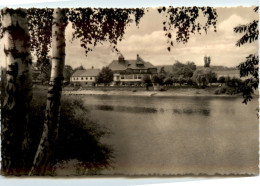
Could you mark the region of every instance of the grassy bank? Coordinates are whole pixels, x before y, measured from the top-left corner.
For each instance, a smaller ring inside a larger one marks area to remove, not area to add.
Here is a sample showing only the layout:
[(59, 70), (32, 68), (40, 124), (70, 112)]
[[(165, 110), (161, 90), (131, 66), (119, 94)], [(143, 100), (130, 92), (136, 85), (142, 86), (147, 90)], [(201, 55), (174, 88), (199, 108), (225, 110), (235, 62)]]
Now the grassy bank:
[[(70, 169), (70, 175), (76, 175), (74, 176), (97, 174), (102, 170), (111, 167), (111, 163), (113, 158), (113, 152), (111, 147), (100, 142), (101, 138), (109, 134), (109, 130), (99, 126), (99, 124), (91, 120), (88, 110), (83, 105), (79, 98), (64, 97), (63, 95), (61, 102), (61, 111), (59, 131), (58, 141), (55, 145), (54, 157), (51, 161), (55, 166), (46, 174), (53, 176), (59, 176), (58, 172), (68, 165), (68, 162), (75, 162), (72, 166), (65, 170), (67, 171)], [(33, 98), (31, 103), (31, 107), (29, 128), (30, 138), (31, 136), (30, 145), (29, 160), (28, 165), (32, 163), (42, 134), (45, 112), (47, 92), (47, 88), (33, 88)]]

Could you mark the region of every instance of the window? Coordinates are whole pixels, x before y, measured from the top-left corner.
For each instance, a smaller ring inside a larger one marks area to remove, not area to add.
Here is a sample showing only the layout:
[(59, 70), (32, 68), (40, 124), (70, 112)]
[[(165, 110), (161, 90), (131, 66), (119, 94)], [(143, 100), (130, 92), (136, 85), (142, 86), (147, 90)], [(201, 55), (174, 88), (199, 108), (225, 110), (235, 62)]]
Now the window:
[(88, 77), (86, 77), (86, 80), (88, 80)]
[(83, 77), (80, 79), (83, 80)]
[(92, 80), (92, 77), (90, 77), (90, 80)]
[(124, 79), (124, 76), (121, 76), (121, 79)]
[(78, 81), (78, 78), (77, 79)]

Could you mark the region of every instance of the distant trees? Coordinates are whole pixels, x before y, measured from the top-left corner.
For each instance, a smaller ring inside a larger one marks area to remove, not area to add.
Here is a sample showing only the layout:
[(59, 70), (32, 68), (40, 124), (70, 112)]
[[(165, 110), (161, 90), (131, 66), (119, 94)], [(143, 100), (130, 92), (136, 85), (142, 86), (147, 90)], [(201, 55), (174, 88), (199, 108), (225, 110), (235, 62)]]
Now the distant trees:
[(73, 70), (74, 72), (78, 70), (87, 70), (81, 65), (78, 67), (77, 67)]
[(108, 67), (103, 67), (97, 78), (97, 83), (101, 83), (105, 85), (106, 85), (110, 84), (113, 80), (113, 74), (112, 70)]
[(172, 78), (170, 77), (169, 77), (165, 79), (164, 84), (168, 86), (173, 85), (173, 81), (174, 82)]
[(153, 75), (152, 78), (152, 83), (156, 85), (164, 85), (164, 79), (167, 77), (163, 74), (158, 74), (160, 75)]
[(51, 69), (51, 56), (42, 57), (42, 56), (38, 58), (36, 63), (36, 67), (38, 67), (40, 69), (41, 73), (39, 78), (41, 79), (42, 83), (48, 82), (46, 83), (48, 83), (50, 79)]
[(152, 81), (149, 75), (144, 75), (142, 79), (142, 82), (146, 87), (147, 92), (149, 90), (149, 86), (153, 85), (152, 84)]
[(221, 87), (215, 90), (215, 94), (231, 94), (229, 95), (237, 94), (241, 92), (240, 90), (241, 86), (245, 83), (239, 78), (235, 77), (232, 78), (228, 76), (226, 77), (221, 76), (218, 80), (219, 83), (221, 83)]
[(195, 70), (196, 70), (196, 66), (194, 62), (188, 62), (185, 64), (182, 63), (178, 61), (175, 61), (177, 62), (173, 65), (172, 70), (172, 76), (175, 77), (179, 78), (181, 76), (186, 79), (187, 79), (192, 77)]
[(70, 82), (70, 79), (74, 71), (72, 67), (69, 65), (65, 65), (63, 73), (64, 77), (64, 79), (66, 82)]
[(193, 84), (190, 82), (193, 75), (197, 67), (196, 66), (194, 62), (189, 62), (189, 60), (186, 64), (179, 62), (181, 61), (176, 61), (172, 68), (172, 72), (171, 75), (173, 79), (173, 83), (179, 83), (180, 85), (180, 86), (185, 83), (189, 82), (189, 84)]
[(199, 69), (195, 71), (192, 78), (195, 83), (200, 87), (206, 87), (209, 83), (213, 83), (217, 82), (217, 74), (210, 69), (208, 68), (202, 68), (204, 69)]
[(205, 56), (204, 59), (204, 66), (205, 68), (210, 67), (211, 60), (210, 56)]
[(166, 76), (167, 74), (167, 73), (164, 68), (165, 67), (161, 67), (159, 73), (160, 74), (162, 74)]
[(223, 76), (219, 77), (218, 82), (219, 83), (221, 83), (221, 86), (224, 82), (225, 84), (225, 78), (226, 77)]

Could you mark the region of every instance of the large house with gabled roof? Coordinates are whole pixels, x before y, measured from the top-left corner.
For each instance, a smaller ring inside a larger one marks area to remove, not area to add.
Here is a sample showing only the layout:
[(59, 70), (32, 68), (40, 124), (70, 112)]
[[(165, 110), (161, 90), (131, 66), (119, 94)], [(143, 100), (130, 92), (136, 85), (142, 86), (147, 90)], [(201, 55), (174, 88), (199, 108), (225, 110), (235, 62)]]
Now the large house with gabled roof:
[(113, 60), (108, 66), (113, 72), (113, 83), (117, 85), (141, 85), (143, 76), (147, 75), (151, 77), (156, 74), (157, 74), (157, 68), (150, 63), (145, 61), (137, 54), (137, 58), (133, 60), (130, 60), (124, 59), (123, 55), (121, 54), (118, 59), (119, 60)]

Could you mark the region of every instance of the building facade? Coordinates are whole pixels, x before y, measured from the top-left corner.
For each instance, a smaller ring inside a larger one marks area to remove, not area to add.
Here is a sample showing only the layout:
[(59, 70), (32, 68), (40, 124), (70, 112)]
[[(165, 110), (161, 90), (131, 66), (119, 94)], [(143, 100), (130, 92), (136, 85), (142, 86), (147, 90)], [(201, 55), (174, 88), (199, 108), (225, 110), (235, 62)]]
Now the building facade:
[(134, 60), (125, 60), (121, 53), (118, 59), (119, 60), (113, 60), (108, 66), (113, 72), (113, 84), (116, 85), (140, 85), (142, 84), (142, 80), (144, 76), (150, 76), (151, 79), (153, 75), (157, 74), (157, 68), (150, 63), (145, 61), (137, 54), (137, 58)]
[(79, 70), (75, 71), (71, 77), (71, 82), (75, 84), (83, 84), (87, 85), (92, 86), (96, 84), (97, 77), (99, 74), (101, 70), (99, 69), (95, 69), (92, 67), (91, 69), (81, 70)]

